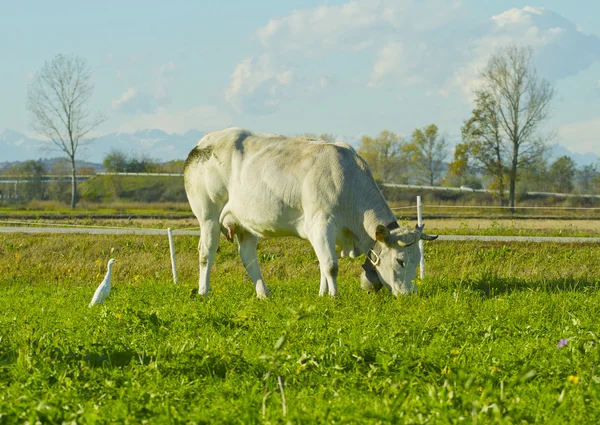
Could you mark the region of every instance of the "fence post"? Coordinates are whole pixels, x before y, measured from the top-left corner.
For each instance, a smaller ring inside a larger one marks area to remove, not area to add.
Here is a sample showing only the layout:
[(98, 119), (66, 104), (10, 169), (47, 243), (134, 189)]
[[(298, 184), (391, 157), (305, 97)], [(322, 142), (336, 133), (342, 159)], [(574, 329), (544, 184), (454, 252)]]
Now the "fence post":
[[(422, 280), (425, 276), (424, 253), (424, 241), (420, 239), (418, 243), (420, 255), (420, 277)], [(422, 227), (422, 211), (421, 196), (417, 196), (417, 211), (418, 225)]]
[(174, 283), (177, 284), (177, 279), (176, 266), (174, 248), (172, 233), (171, 227), (167, 229), (170, 249), (170, 253), (172, 269)]

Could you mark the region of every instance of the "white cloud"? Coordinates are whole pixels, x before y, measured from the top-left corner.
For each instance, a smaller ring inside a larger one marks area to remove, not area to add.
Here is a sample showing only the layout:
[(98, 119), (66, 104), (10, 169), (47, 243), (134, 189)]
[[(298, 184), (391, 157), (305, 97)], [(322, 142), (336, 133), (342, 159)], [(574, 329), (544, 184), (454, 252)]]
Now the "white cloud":
[[(283, 16), (274, 18), (256, 31), (262, 49), (256, 57), (239, 63), (233, 73), (231, 83), (226, 92), (226, 97), (238, 110), (264, 114), (272, 112), (280, 105), (284, 93), (291, 95), (312, 91), (318, 86), (317, 79), (324, 73), (338, 80), (369, 87), (402, 88), (418, 84), (423, 90), (423, 94), (448, 96), (458, 92), (468, 102), (489, 59), (496, 49), (513, 43), (531, 45), (534, 51), (534, 60), (540, 75), (552, 81), (573, 75), (587, 68), (600, 57), (600, 38), (584, 34), (575, 24), (562, 16), (543, 8), (535, 7), (511, 8), (482, 22), (469, 19), (469, 6), (473, 1), (431, 0), (351, 0), (339, 5), (328, 5), (293, 11)], [(288, 71), (291, 78), (282, 82), (278, 75)], [(320, 75), (314, 75), (314, 69), (319, 69)], [(346, 76), (350, 68), (353, 76)]]
[(158, 70), (159, 75), (164, 76), (168, 76), (172, 74), (175, 71), (176, 67), (175, 63), (172, 61), (170, 61), (166, 63), (161, 65)]
[[(272, 19), (256, 32), (264, 51), (256, 57), (244, 60), (237, 65), (231, 76), (231, 82), (225, 93), (226, 98), (237, 110), (259, 114), (267, 114), (276, 110), (287, 93), (313, 93), (328, 86), (322, 79), (323, 74), (330, 74), (327, 70), (317, 73), (311, 70), (319, 69), (319, 64), (311, 62), (330, 58), (331, 54), (345, 52), (350, 55), (369, 55), (373, 49), (379, 50), (378, 62), (374, 66), (369, 79), (364, 78), (362, 84), (377, 86), (385, 81), (402, 79), (403, 84), (411, 84), (422, 79), (412, 72), (418, 64), (405, 60), (400, 48), (406, 41), (412, 51), (422, 54), (424, 43), (420, 43), (417, 32), (424, 30), (430, 31), (440, 26), (458, 12), (461, 2), (454, 0), (426, 0), (416, 3), (412, 0), (351, 0), (341, 5), (331, 6), (319, 6), (313, 9), (295, 10), (282, 17)], [(442, 72), (438, 68), (434, 72)]]
[(372, 68), (367, 87), (376, 87), (390, 81), (401, 86), (408, 86), (426, 81), (426, 77), (437, 70), (433, 69), (428, 70), (420, 68), (426, 62), (429, 48), (425, 43), (417, 43), (409, 46), (399, 41), (390, 41), (378, 52), (377, 59)]
[(277, 66), (268, 54), (257, 58), (249, 58), (244, 60), (237, 65), (231, 76), (231, 82), (225, 93), (225, 97), (237, 111), (244, 111), (255, 114), (266, 114), (272, 112), (279, 104), (286, 90), (293, 82), (294, 74), (292, 69), (284, 66)]
[(163, 107), (159, 107), (152, 113), (143, 114), (125, 122), (119, 126), (117, 131), (126, 132), (134, 132), (150, 128), (155, 129), (159, 129), (169, 133), (175, 133), (182, 134), (192, 129), (201, 128), (206, 131), (211, 131), (231, 126), (233, 121), (228, 115), (222, 112), (216, 106), (199, 106), (195, 108), (171, 111)]
[[(176, 65), (172, 60), (161, 65), (154, 69), (154, 73), (157, 77), (150, 83), (145, 85), (143, 89), (131, 87), (117, 99), (112, 100), (112, 106), (114, 110), (133, 115), (142, 113), (147, 114), (155, 112), (160, 106), (164, 106), (169, 100), (168, 93), (170, 87), (174, 81), (174, 73), (176, 69)], [(120, 70), (116, 70), (116, 79), (122, 79), (124, 75)]]
[(582, 153), (592, 152), (600, 155), (600, 116), (593, 119), (585, 121), (581, 121), (568, 124), (559, 128), (558, 133), (560, 137), (560, 144), (575, 152)]
[(368, 86), (376, 86), (387, 76), (394, 73), (398, 69), (403, 67), (403, 59), (406, 60), (406, 57), (403, 58), (404, 48), (403, 43), (394, 41), (396, 42), (390, 42), (379, 51), (377, 62), (373, 66)]
[(159, 103), (156, 97), (144, 92), (140, 92), (133, 88), (130, 88), (119, 98), (112, 101), (112, 106), (114, 110), (128, 114), (151, 113), (155, 111), (159, 107)]
[(312, 9), (294, 10), (284, 17), (271, 19), (267, 25), (257, 30), (258, 37), (265, 48), (294, 55), (300, 54), (305, 57), (315, 57), (334, 50), (360, 51), (369, 46), (377, 39), (386, 38), (390, 35), (400, 35), (414, 32), (435, 30), (458, 14), (462, 4), (462, 1), (442, 0), (425, 0), (417, 2), (413, 0), (352, 0), (341, 5), (329, 6), (319, 6)]
[(531, 46), (534, 52), (534, 63), (540, 75), (552, 81), (570, 76), (588, 67), (595, 61), (600, 59), (600, 39), (581, 33), (572, 22), (557, 14), (543, 8), (524, 7), (523, 9), (513, 8), (491, 18), (491, 25), (480, 37), (471, 39), (466, 49), (469, 55), (464, 57), (464, 62), (454, 73), (453, 77), (446, 82), (442, 90), (449, 92), (458, 88), (465, 100), (470, 101), (472, 97), (472, 91), (479, 83), (480, 74), (491, 56), (498, 48), (511, 44), (526, 45)]
[(112, 101), (112, 103), (113, 109), (117, 109), (122, 105), (126, 103), (135, 97), (136, 91), (132, 88), (130, 88), (119, 98)]

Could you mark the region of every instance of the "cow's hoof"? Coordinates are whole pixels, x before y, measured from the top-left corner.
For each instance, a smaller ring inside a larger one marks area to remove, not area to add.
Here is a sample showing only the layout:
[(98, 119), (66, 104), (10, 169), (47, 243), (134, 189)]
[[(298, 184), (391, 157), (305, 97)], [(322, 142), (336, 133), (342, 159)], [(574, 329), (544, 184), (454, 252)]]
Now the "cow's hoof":
[(258, 300), (259, 299), (267, 299), (271, 297), (271, 294), (267, 287), (262, 288), (258, 287), (257, 287), (256, 291)]

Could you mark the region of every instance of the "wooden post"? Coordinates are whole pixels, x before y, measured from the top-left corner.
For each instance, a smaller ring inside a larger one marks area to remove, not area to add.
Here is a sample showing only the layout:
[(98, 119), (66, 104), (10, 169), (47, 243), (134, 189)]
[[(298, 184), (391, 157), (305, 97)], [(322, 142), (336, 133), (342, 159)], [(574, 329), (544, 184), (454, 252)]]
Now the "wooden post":
[(174, 246), (171, 227), (167, 229), (167, 230), (169, 242), (170, 250), (171, 263), (174, 282), (175, 284), (179, 283), (177, 281), (176, 264), (175, 259)]
[[(422, 280), (425, 276), (424, 253), (424, 242), (423, 240), (419, 240), (420, 264), (420, 277)], [(422, 211), (421, 196), (417, 196), (417, 205), (418, 225), (422, 227)]]

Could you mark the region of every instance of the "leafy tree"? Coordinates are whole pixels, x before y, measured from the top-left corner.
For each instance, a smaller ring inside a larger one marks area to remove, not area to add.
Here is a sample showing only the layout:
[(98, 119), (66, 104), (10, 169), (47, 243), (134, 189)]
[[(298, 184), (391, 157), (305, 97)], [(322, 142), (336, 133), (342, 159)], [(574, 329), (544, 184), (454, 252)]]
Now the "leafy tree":
[(146, 173), (161, 172), (160, 167), (156, 161), (147, 156), (143, 155), (142, 156), (134, 157), (130, 158), (127, 163), (126, 172)]
[[(67, 180), (57, 179), (48, 183), (48, 197), (51, 199), (66, 203), (69, 202), (69, 198), (73, 198), (69, 194), (68, 190), (70, 185)], [(66, 159), (55, 162), (48, 170), (48, 174), (58, 176), (64, 176), (69, 174), (69, 170), (71, 166), (70, 162)]]
[(384, 130), (377, 137), (363, 136), (361, 140), (361, 145), (358, 152), (368, 163), (375, 178), (380, 181), (387, 182), (396, 182), (400, 179), (405, 168), (403, 152), (404, 143), (401, 137), (390, 131)]
[(168, 173), (179, 174), (183, 173), (184, 169), (184, 161), (182, 160), (174, 160), (162, 164), (162, 172)]
[(600, 194), (600, 173), (597, 173), (591, 180), (590, 184), (591, 188), (591, 190), (590, 191), (594, 194)]
[(107, 172), (122, 172), (126, 171), (128, 163), (127, 155), (123, 152), (118, 150), (113, 149), (106, 155), (103, 161), (103, 165)]
[(29, 160), (20, 165), (20, 173), (26, 180), (24, 187), (24, 197), (28, 200), (39, 200), (43, 199), (44, 195), (42, 177), (45, 172), (45, 168), (40, 161)]
[(593, 183), (594, 179), (598, 176), (598, 166), (595, 164), (589, 164), (582, 167), (581, 170), (577, 171), (577, 179), (581, 190), (583, 194), (588, 194), (592, 193), (593, 189)]
[(470, 172), (470, 166), (471, 156), (470, 147), (468, 143), (460, 143), (455, 146), (455, 148), (453, 156), (453, 160), (449, 164), (448, 173), (449, 179), (456, 179), (460, 181), (466, 177)]
[(445, 183), (451, 186), (460, 186), (465, 185), (475, 189), (478, 189), (482, 187), (482, 182), (475, 174), (473, 170), (473, 155), (469, 143), (464, 142), (456, 145), (453, 156), (453, 160), (449, 163), (447, 177), (443, 183)]
[(336, 139), (334, 135), (329, 133), (323, 133), (317, 136), (317, 133), (306, 132), (301, 135), (301, 136), (306, 138), (308, 139), (317, 140), (321, 140), (330, 143), (332, 143), (336, 141)]
[(523, 165), (519, 172), (519, 179), (518, 184), (519, 192), (524, 193), (530, 191), (550, 192), (554, 190), (549, 175), (549, 167), (546, 155), (540, 155), (539, 157), (529, 163)]
[(421, 129), (417, 129), (413, 132), (411, 142), (405, 145), (404, 149), (410, 159), (411, 166), (415, 169), (417, 175), (421, 181), (432, 186), (440, 179), (444, 166), (444, 162), (448, 155), (446, 150), (447, 146), (445, 138), (439, 134), (437, 126), (433, 123)]
[(104, 117), (99, 114), (92, 115), (88, 109), (88, 105), (93, 91), (92, 76), (91, 71), (86, 61), (76, 56), (67, 56), (59, 54), (50, 62), (46, 62), (40, 71), (36, 75), (28, 90), (27, 107), (30, 113), (34, 130), (49, 140), (49, 146), (63, 152), (69, 160), (71, 168), (71, 208), (75, 209), (78, 199), (76, 173), (76, 159), (82, 146), (92, 140), (90, 134), (104, 121)]
[(461, 129), (464, 147), (463, 149), (471, 154), (476, 163), (482, 168), (486, 175), (493, 177), (489, 188), (496, 192), (500, 205), (504, 205), (507, 176), (507, 158), (506, 148), (501, 133), (497, 104), (489, 94), (484, 92), (480, 92), (476, 94), (475, 108), (472, 112), (472, 117), (466, 121)]
[[(476, 130), (470, 132), (468, 127), (467, 134), (474, 134), (476, 139), (485, 142), (476, 144), (480, 156), (487, 156), (495, 159), (496, 170), (493, 174), (499, 190), (505, 186), (505, 173), (508, 178), (509, 206), (515, 206), (515, 192), (519, 167), (533, 161), (544, 151), (546, 140), (537, 134), (539, 126), (548, 116), (550, 103), (554, 95), (554, 90), (550, 83), (538, 77), (532, 62), (532, 49), (513, 45), (501, 49), (494, 54), (482, 74), (481, 88), (475, 91), (476, 109), (472, 117), (467, 123)], [(489, 145), (487, 138), (494, 142)]]
[(160, 166), (156, 161), (145, 155), (132, 157), (121, 151), (112, 149), (105, 157), (103, 161), (103, 165), (108, 172), (121, 172), (140, 173), (161, 172)]
[(553, 190), (562, 193), (569, 193), (573, 191), (573, 184), (576, 172), (576, 167), (574, 162), (569, 156), (562, 156), (552, 163), (549, 170), (549, 176)]

